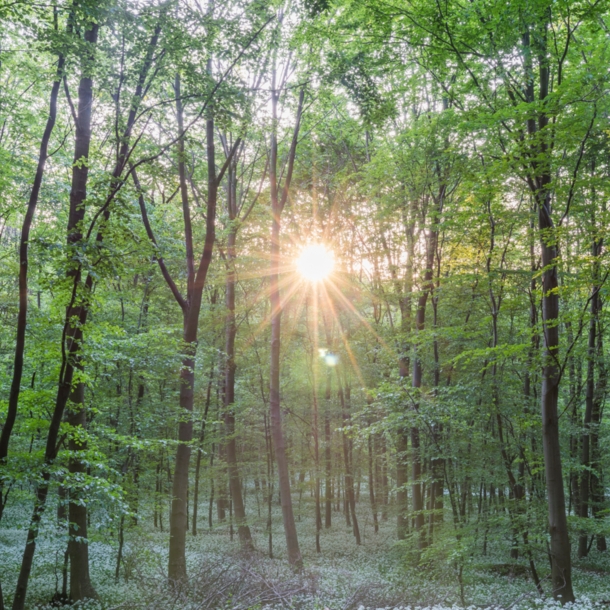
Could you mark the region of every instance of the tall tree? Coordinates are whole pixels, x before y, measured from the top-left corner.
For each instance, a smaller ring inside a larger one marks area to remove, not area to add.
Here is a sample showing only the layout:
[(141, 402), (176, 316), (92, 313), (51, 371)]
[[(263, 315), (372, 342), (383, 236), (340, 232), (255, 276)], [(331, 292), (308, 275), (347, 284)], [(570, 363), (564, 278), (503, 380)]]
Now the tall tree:
[[(80, 299), (87, 299), (92, 283), (92, 275), (84, 287), (79, 286), (81, 270), (78, 264), (68, 268), (66, 278), (72, 285), (72, 297), (67, 309), (62, 340), (65, 344), (55, 405), (47, 437), (41, 481), (38, 486), (12, 607), (13, 610), (23, 610), (35, 551), (39, 525), (45, 509), (51, 474), (50, 469), (57, 456), (60, 425), (68, 401), (71, 397), (74, 372), (77, 368), (81, 342), (88, 311), (86, 305), (81, 304)], [(94, 49), (97, 42), (99, 24), (94, 21), (87, 23), (83, 38), (86, 50), (82, 59), (81, 76), (79, 84), (78, 109), (75, 117), (76, 129), (74, 149), (74, 163), (72, 169), (72, 185), (70, 195), (70, 209), (67, 231), (67, 242), (70, 249), (76, 249), (83, 241), (82, 226), (85, 209), (84, 204), (87, 194), (93, 91), (92, 69)], [(76, 575), (82, 579), (82, 593), (94, 595), (88, 576), (88, 561), (86, 566), (75, 566), (74, 570), (82, 570)]]
[(288, 199), (293, 173), (304, 101), (304, 88), (300, 93), (291, 143), (286, 163), (287, 167), (283, 184), (280, 188), (278, 169), (278, 103), (285, 85), (283, 81), (278, 82), (277, 63), (277, 56), (274, 56), (271, 77), (271, 99), (272, 119), (270, 142), (269, 171), (272, 223), (270, 251), (270, 261), (269, 282), (271, 313), (270, 325), (271, 332), (270, 385), (269, 397), (270, 417), (274, 448), (278, 469), (279, 487), (284, 527), (288, 551), (289, 562), (297, 568), (303, 566), (296, 529), (292, 505), (290, 479), (282, 421), (280, 399), (281, 316), (282, 310), (279, 282), (279, 277), (281, 266), (280, 232), (282, 211)]

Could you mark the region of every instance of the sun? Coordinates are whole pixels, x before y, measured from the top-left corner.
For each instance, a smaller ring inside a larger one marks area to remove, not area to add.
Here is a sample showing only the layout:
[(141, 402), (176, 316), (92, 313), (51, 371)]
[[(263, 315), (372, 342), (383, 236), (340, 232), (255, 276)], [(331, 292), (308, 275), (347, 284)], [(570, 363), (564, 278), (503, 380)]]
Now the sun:
[(296, 261), (296, 266), (298, 271), (303, 278), (311, 282), (319, 282), (327, 278), (332, 272), (335, 265), (334, 253), (322, 244), (310, 244), (304, 248)]

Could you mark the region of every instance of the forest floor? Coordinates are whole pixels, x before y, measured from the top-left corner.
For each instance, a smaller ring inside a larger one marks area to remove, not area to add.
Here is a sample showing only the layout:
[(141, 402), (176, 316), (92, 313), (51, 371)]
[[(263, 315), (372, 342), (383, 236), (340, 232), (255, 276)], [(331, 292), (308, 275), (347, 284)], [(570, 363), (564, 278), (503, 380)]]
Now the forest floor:
[[(119, 580), (115, 579), (118, 543), (117, 534), (109, 535), (108, 523), (102, 514), (94, 514), (93, 523), (105, 522), (106, 529), (90, 532), (90, 560), (93, 583), (101, 599), (77, 606), (89, 610), (149, 609), (154, 610), (240, 610), (277, 609), (346, 610), (410, 608), (428, 608), (436, 610), (459, 608), (547, 609), (557, 606), (553, 599), (539, 597), (528, 574), (525, 561), (509, 559), (509, 541), (489, 539), (487, 554), (462, 555), (464, 564), (461, 593), (451, 541), (440, 547), (444, 560), (432, 558), (426, 567), (410, 567), (404, 559), (409, 547), (396, 545), (394, 519), (381, 520), (379, 533), (375, 534), (370, 511), (362, 502), (359, 513), (362, 544), (358, 547), (342, 513), (333, 511), (333, 527), (321, 532), (321, 553), (316, 552), (312, 500), (304, 497), (301, 504), (295, 503), (299, 536), (305, 567), (302, 573), (294, 574), (287, 565), (279, 506), (273, 506), (273, 559), (269, 558), (264, 509), (259, 519), (255, 506), (251, 527), (257, 552), (247, 557), (240, 553), (236, 534), (231, 542), (229, 525), (225, 523), (207, 529), (207, 505), (201, 507), (206, 517), (199, 524), (200, 534), (188, 537), (189, 584), (179, 592), (165, 586), (168, 534), (152, 527), (152, 516), (141, 512), (140, 525), (127, 527)], [(53, 510), (48, 510), (40, 532), (33, 570), (28, 592), (29, 608), (40, 610), (50, 608), (49, 601), (61, 587), (66, 534), (55, 526)], [(573, 578), (578, 601), (573, 607), (584, 609), (610, 607), (610, 557), (593, 549), (586, 560), (576, 562)], [(9, 603), (15, 584), (26, 534), (22, 524), (31, 507), (24, 502), (22, 506), (13, 506), (4, 517), (0, 531), (0, 572), (5, 599)], [(545, 566), (540, 558), (538, 567), (545, 589), (550, 590), (548, 562)]]

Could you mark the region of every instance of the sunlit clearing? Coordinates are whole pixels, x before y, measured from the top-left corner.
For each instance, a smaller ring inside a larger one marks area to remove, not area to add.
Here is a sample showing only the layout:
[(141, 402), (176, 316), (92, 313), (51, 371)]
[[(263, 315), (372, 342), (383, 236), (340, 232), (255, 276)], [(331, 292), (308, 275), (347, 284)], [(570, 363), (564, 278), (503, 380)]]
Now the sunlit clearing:
[(335, 267), (334, 253), (321, 244), (311, 244), (304, 248), (296, 262), (296, 267), (303, 278), (311, 282), (318, 282), (323, 280), (328, 277)]

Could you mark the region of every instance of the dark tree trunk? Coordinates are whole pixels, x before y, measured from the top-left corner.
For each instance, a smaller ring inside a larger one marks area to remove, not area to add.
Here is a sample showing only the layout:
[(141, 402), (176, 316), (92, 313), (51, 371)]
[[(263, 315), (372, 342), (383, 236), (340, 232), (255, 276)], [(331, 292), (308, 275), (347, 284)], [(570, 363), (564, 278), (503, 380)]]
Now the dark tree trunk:
[[(71, 536), (69, 545), (71, 577), (70, 581), (71, 597), (74, 602), (97, 596), (91, 584), (89, 575), (87, 529), (88, 517), (86, 504), (71, 502), (69, 506), (70, 523), (75, 533)], [(148, 44), (145, 58), (139, 73), (132, 104), (129, 109), (125, 129), (119, 144), (109, 192), (102, 217), (106, 223), (110, 216), (110, 204), (120, 185), (120, 178), (127, 164), (131, 136), (144, 90), (147, 76), (153, 61), (153, 52), (157, 44), (161, 27), (159, 21)], [(77, 139), (79, 129), (83, 130), (81, 143), (75, 147), (75, 160), (88, 159), (91, 136), (92, 87), (90, 80), (84, 84), (83, 96), (79, 86), (79, 97)], [(86, 197), (86, 176), (82, 194), (77, 191), (74, 200), (71, 192), (71, 213), (68, 229), (68, 241), (72, 246), (80, 243), (82, 239), (79, 223), (83, 221), (85, 212), (83, 203)], [(80, 380), (72, 390), (70, 398), (72, 405), (68, 419), (75, 428), (83, 428), (86, 424), (86, 411), (84, 403), (84, 385)], [(94, 275), (90, 273), (86, 277), (84, 294), (80, 305), (82, 326), (88, 314), (89, 299), (94, 283)], [(78, 474), (86, 472), (86, 466), (72, 455), (69, 464), (70, 471)], [(72, 357), (72, 367), (82, 374), (83, 366), (80, 355), (80, 347), (76, 346), (77, 350)], [(80, 280), (80, 267), (74, 271), (74, 285), (77, 289)], [(99, 246), (103, 240), (103, 228), (97, 230), (96, 243)], [(73, 442), (74, 437), (70, 439), (70, 448), (75, 452), (79, 444)], [(85, 100), (86, 106), (81, 106), (81, 99)], [(78, 224), (70, 224), (76, 218)], [(83, 446), (79, 449), (83, 451), (87, 448)]]
[(235, 261), (236, 255), (235, 246), (237, 229), (235, 222), (237, 215), (237, 205), (235, 188), (236, 174), (236, 167), (230, 165), (227, 184), (228, 200), (227, 204), (230, 226), (226, 254), (227, 268), (226, 289), (225, 353), (226, 362), (225, 369), (224, 417), (227, 437), (226, 444), (226, 456), (228, 468), (229, 482), (233, 508), (238, 529), (240, 544), (245, 549), (253, 549), (253, 542), (247, 522), (242, 494), (237, 455), (235, 432), (235, 418), (233, 410), (233, 406), (235, 399), (235, 340), (237, 332), (235, 317)]
[[(384, 246), (398, 295), (401, 315), (401, 331), (403, 338), (400, 344), (399, 374), (401, 380), (404, 384), (408, 377), (411, 364), (409, 356), (406, 338), (412, 330), (412, 300), (414, 261), (414, 223), (409, 214), (412, 210), (412, 206), (404, 206), (403, 211), (403, 221), (407, 243), (407, 259), (404, 288), (400, 284), (385, 241)], [(397, 526), (397, 536), (399, 540), (405, 539), (409, 531), (409, 496), (407, 487), (409, 478), (408, 454), (410, 431), (408, 427), (401, 427), (397, 432), (396, 480)]]
[[(603, 337), (600, 326), (597, 333), (597, 341), (598, 381), (596, 386), (592, 417), (591, 448), (591, 461), (592, 471), (591, 478), (592, 512), (594, 518), (599, 519), (604, 517), (605, 499), (604, 485), (602, 483), (601, 456), (599, 442), (599, 428), (601, 424), (603, 406), (607, 389), (607, 375), (603, 357)], [(606, 537), (602, 534), (597, 534), (596, 539), (597, 550), (603, 552), (607, 550)]]
[(276, 89), (276, 71), (274, 66), (272, 77), (272, 104), (273, 124), (272, 128), (269, 170), (271, 197), (272, 225), (270, 263), (271, 347), (270, 372), (270, 393), (269, 397), (271, 430), (278, 470), (280, 496), (289, 563), (299, 569), (303, 566), (294, 518), (291, 494), (289, 470), (287, 461), (280, 402), (280, 361), (281, 339), (281, 301), (279, 283), (279, 274), (281, 265), (280, 244), (280, 224), (281, 214), (287, 200), (291, 182), (303, 104), (304, 94), (301, 90), (298, 111), (288, 161), (288, 167), (281, 196), (279, 196), (278, 175), (277, 110), (277, 105), (280, 92)]
[[(48, 117), (40, 145), (38, 163), (22, 227), (19, 248), (19, 305), (17, 319), (17, 326), (12, 380), (9, 395), (6, 418), (0, 436), (0, 463), (7, 458), (10, 438), (17, 414), (19, 396), (23, 371), (25, 342), (25, 334), (27, 323), (28, 295), (28, 251), (30, 230), (36, 209), (48, 154), (48, 146), (56, 121), (58, 93), (63, 75), (64, 57), (59, 55), (55, 77), (50, 96)], [(0, 520), (4, 506), (1, 493), (2, 487), (0, 482)]]
[[(216, 176), (214, 139), (214, 120), (210, 116), (206, 122), (208, 181), (208, 194), (206, 214), (206, 227), (203, 251), (197, 270), (195, 272), (192, 232), (185, 176), (183, 138), (179, 137), (179, 170), (186, 241), (188, 285), (187, 290), (187, 298), (178, 300), (183, 309), (184, 326), (183, 340), (186, 347), (180, 374), (180, 406), (185, 414), (179, 424), (178, 435), (179, 444), (177, 448), (172, 491), (168, 572), (169, 579), (173, 582), (186, 580), (186, 562), (185, 551), (187, 527), (187, 497), (192, 435), (192, 417), (194, 393), (195, 362), (198, 328), (203, 292), (212, 256), (215, 239), (216, 208), (218, 183), (224, 172)], [(179, 133), (183, 134), (182, 115), (182, 108), (180, 100), (180, 81), (176, 78), (177, 109)]]
[(329, 368), (326, 377), (325, 402), (324, 425), (324, 449), (325, 471), (325, 528), (330, 528), (332, 523), (332, 502), (333, 498), (332, 489), (332, 460), (331, 437), (331, 402), (332, 380), (331, 372)]
[(212, 363), (210, 371), (206, 394), (206, 400), (199, 439), (195, 472), (195, 479), (193, 503), (192, 530), (192, 535), (197, 536), (198, 503), (199, 495), (200, 471), (203, 447), (208, 415), (211, 402), (211, 395), (214, 373), (214, 363)]
[(269, 557), (273, 559), (273, 544), (272, 521), (272, 507), (273, 485), (274, 472), (273, 471), (273, 453), (272, 438), (270, 432), (266, 414), (264, 414), (264, 423), (267, 469), (266, 501), (267, 505), (267, 521), (268, 547)]
[(398, 431), (396, 450), (396, 485), (397, 489), (396, 493), (397, 513), (397, 536), (400, 541), (407, 537), (409, 530), (409, 518), (408, 503), (409, 497), (407, 489), (408, 479), (408, 462), (407, 457), (409, 437), (409, 429), (402, 429)]
[[(212, 474), (210, 477), (210, 492), (208, 508), (208, 527), (211, 531), (213, 527), (213, 508), (215, 492), (214, 478)], [(213, 467), (215, 448), (213, 443), (210, 458), (210, 471), (213, 472)]]
[(115, 580), (118, 581), (120, 573), (120, 568), (123, 558), (124, 536), (124, 515), (122, 515), (120, 519), (118, 538), (119, 545), (117, 553), (117, 558), (115, 570)]
[[(553, 595), (563, 603), (574, 602), (571, 578), (571, 557), (565, 505), (559, 432), (558, 403), (560, 377), (559, 352), (559, 300), (557, 263), (559, 256), (556, 231), (552, 213), (551, 172), (547, 158), (550, 153), (548, 138), (553, 135), (548, 131), (549, 117), (541, 110), (536, 117), (533, 113), (527, 121), (527, 131), (531, 139), (532, 173), (526, 177), (537, 208), (542, 268), (542, 294), (543, 354), (541, 398), (541, 411), (543, 435), (543, 451), (546, 476), (552, 573)], [(524, 90), (526, 101), (531, 104), (544, 102), (549, 94), (550, 75), (546, 53), (548, 23), (537, 24), (535, 47), (531, 44), (529, 27), (522, 35), (526, 80)], [(538, 62), (539, 92), (537, 101), (534, 90), (535, 78), (532, 59), (534, 52), (537, 56)]]
[[(68, 549), (70, 560), (70, 597), (73, 602), (98, 597), (90, 580), (87, 532), (87, 507), (80, 490), (71, 488), (69, 492), (70, 501), (68, 506), (69, 520), (69, 538)], [(67, 420), (70, 425), (84, 430), (86, 426), (86, 411), (84, 403), (84, 383), (80, 382), (75, 385), (70, 397), (70, 403)], [(68, 445), (71, 455), (69, 462), (69, 471), (77, 480), (86, 474), (86, 462), (78, 456), (78, 452), (84, 452), (88, 449), (86, 443), (81, 443), (73, 436), (69, 441)]]
[(377, 506), (375, 490), (376, 484), (376, 479), (374, 476), (374, 470), (373, 465), (375, 457), (373, 442), (373, 435), (369, 432), (368, 439), (368, 477), (369, 497), (373, 516), (374, 528), (375, 533), (379, 533), (379, 527)]
[[(314, 485), (315, 511), (316, 535), (316, 552), (321, 553), (320, 538), (320, 534), (322, 527), (320, 487), (321, 489), (319, 470), (320, 465), (319, 454), (318, 416), (317, 380), (317, 376), (314, 376), (313, 398), (313, 416), (312, 429), (314, 441), (315, 476)], [(314, 326), (317, 332), (317, 320)]]
[[(44, 170), (48, 154), (48, 146), (54, 127), (56, 119), (58, 94), (63, 74), (64, 62), (64, 56), (59, 55), (55, 79), (51, 89), (48, 118), (40, 145), (38, 163), (21, 232), (19, 248), (19, 299), (14, 359), (13, 364), (13, 375), (10, 389), (6, 416), (0, 436), (0, 465), (5, 461), (8, 455), (9, 442), (17, 415), (24, 361), (25, 335), (27, 324), (28, 292), (28, 257), (29, 235), (36, 208), (44, 174)], [(0, 481), (0, 521), (2, 517), (7, 498), (7, 494), (3, 494), (3, 481)], [(1, 586), (0, 589), (0, 609), (4, 609), (4, 603)]]
[[(67, 279), (72, 282), (73, 290), (71, 302), (67, 309), (62, 340), (65, 340), (66, 350), (61, 367), (55, 405), (47, 435), (42, 474), (42, 479), (37, 488), (35, 502), (12, 606), (12, 610), (24, 610), (28, 583), (36, 547), (36, 541), (40, 522), (46, 506), (50, 477), (50, 468), (56, 457), (59, 447), (58, 441), (60, 426), (72, 387), (72, 379), (82, 340), (82, 328), (87, 319), (88, 307), (76, 304), (76, 295), (80, 282), (80, 269), (76, 267), (68, 270)], [(88, 162), (81, 162), (88, 159), (91, 136), (91, 120), (93, 93), (92, 80), (89, 75), (81, 77), (79, 85), (78, 115), (76, 123), (74, 162), (72, 169), (72, 183), (68, 224), (68, 247), (71, 248), (82, 241), (80, 226), (84, 216), (84, 202), (86, 198), (88, 173)], [(90, 49), (97, 43), (98, 25), (93, 23), (83, 36)], [(84, 299), (88, 295), (93, 282), (89, 275), (84, 287)]]
[[(356, 543), (360, 546), (361, 542), (359, 527), (355, 509), (354, 480), (350, 447), (350, 440), (345, 430), (342, 435), (343, 439), (343, 451), (345, 471), (345, 509), (346, 517), (356, 539)], [(350, 414), (349, 409), (351, 394), (351, 388), (345, 384), (345, 391), (339, 375), (339, 371), (337, 368), (338, 392), (338, 396), (341, 407), (344, 428), (349, 427), (350, 423)]]
[[(593, 271), (593, 283), (590, 304), (590, 320), (589, 324), (585, 410), (583, 425), (583, 432), (581, 440), (581, 454), (580, 458), (581, 474), (579, 493), (578, 513), (581, 518), (585, 519), (589, 517), (591, 482), (591, 441), (593, 416), (596, 398), (595, 393), (596, 389), (595, 378), (596, 362), (598, 355), (596, 354), (597, 340), (596, 334), (599, 323), (601, 304), (599, 280), (599, 264), (598, 259), (601, 253), (602, 245), (601, 240), (595, 240), (592, 245)], [(580, 558), (585, 557), (589, 550), (587, 531), (581, 531), (579, 538), (578, 554)]]
[(540, 186), (538, 202), (539, 226), (541, 237), (542, 262), (543, 272), (542, 278), (543, 288), (542, 302), (544, 337), (541, 401), (541, 406), (543, 429), (543, 447), (548, 503), (549, 527), (551, 543), (553, 594), (561, 599), (562, 603), (574, 601), (571, 578), (570, 545), (565, 507), (559, 434), (558, 401), (560, 374), (558, 362), (559, 336), (559, 302), (557, 272), (557, 247), (550, 235), (553, 228), (551, 217), (550, 196), (545, 194), (543, 190), (550, 180), (550, 175), (544, 185)]
[[(417, 333), (421, 333), (425, 328), (426, 306), (428, 297), (433, 288), (433, 267), (437, 249), (439, 213), (442, 208), (444, 192), (442, 188), (430, 221), (431, 225), (426, 236), (426, 267), (424, 273), (422, 291), (418, 299), (415, 320), (415, 326)], [(420, 435), (418, 427), (412, 426), (410, 436), (411, 444), (413, 520), (419, 551), (425, 546), (422, 483), (421, 485), (422, 465), (420, 450)], [(421, 388), (423, 375), (421, 357), (419, 353), (419, 347), (416, 343), (414, 348), (412, 386), (418, 392)], [(418, 410), (418, 401), (413, 409)], [(420, 400), (416, 397), (416, 401)]]

